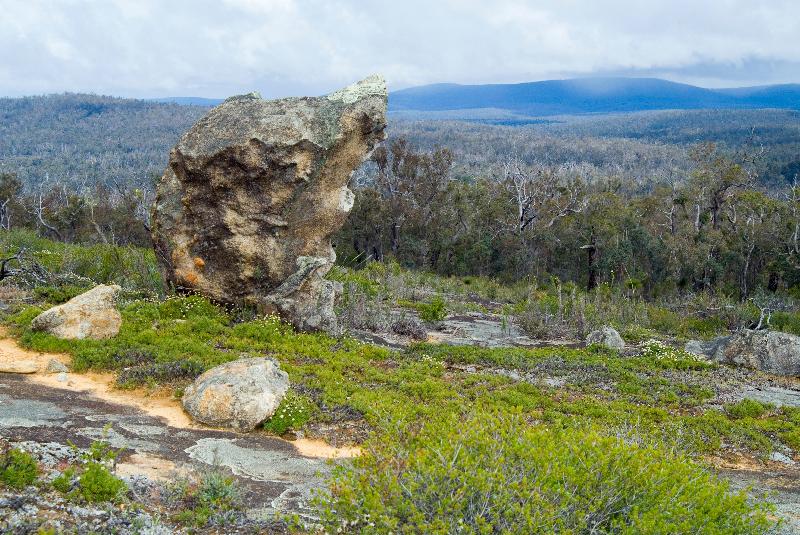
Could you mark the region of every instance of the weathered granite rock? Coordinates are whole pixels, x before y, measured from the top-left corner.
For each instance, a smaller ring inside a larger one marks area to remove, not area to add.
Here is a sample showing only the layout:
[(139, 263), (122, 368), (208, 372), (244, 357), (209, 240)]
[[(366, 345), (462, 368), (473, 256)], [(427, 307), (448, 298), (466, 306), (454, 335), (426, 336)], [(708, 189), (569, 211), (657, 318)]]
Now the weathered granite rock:
[(686, 350), (693, 353), (703, 355), (718, 362), (755, 369), (778, 375), (795, 376), (800, 376), (800, 337), (787, 333), (764, 330), (748, 330), (744, 329), (730, 336), (721, 337), (709, 342), (701, 342), (691, 341), (687, 343)]
[(255, 305), (264, 312), (276, 312), (302, 330), (337, 330), (333, 303), (338, 286), (322, 278), (336, 259), (329, 238), (343, 225), (355, 199), (347, 184), (352, 173), (385, 137), (387, 92), (384, 79), (374, 76), (332, 94), (316, 98), (291, 98), (268, 101), (255, 94), (232, 97), (214, 109), (184, 134), (170, 154), (170, 162), (158, 184), (153, 216), (153, 239), (164, 278), (172, 287), (196, 290), (219, 302)]
[(712, 360), (719, 361), (724, 360), (724, 351), (732, 336), (722, 336), (709, 341), (689, 340), (685, 345), (684, 350), (689, 353)]
[(6, 362), (0, 362), (0, 373), (25, 374), (29, 374), (36, 373), (39, 369), (39, 365), (35, 362), (31, 360), (16, 360), (18, 361)]
[(601, 345), (616, 350), (621, 350), (625, 348), (625, 342), (617, 331), (613, 327), (607, 326), (602, 327), (602, 328), (592, 332), (588, 335), (585, 342), (587, 346), (595, 344)]
[(51, 358), (47, 364), (46, 371), (49, 373), (64, 373), (69, 371), (66, 365), (58, 360)]
[(185, 409), (193, 419), (211, 426), (232, 428), (244, 432), (252, 430), (274, 414), (289, 387), (288, 375), (272, 360), (265, 358), (244, 358), (218, 366), (207, 371), (200, 376), (184, 391), (182, 402)]
[(100, 285), (62, 304), (51, 308), (38, 315), (31, 323), (31, 329), (44, 331), (60, 338), (71, 339), (99, 339), (110, 338), (118, 334), (122, 321), (121, 313), (116, 309), (115, 302), (116, 296), (121, 288), (116, 285)]

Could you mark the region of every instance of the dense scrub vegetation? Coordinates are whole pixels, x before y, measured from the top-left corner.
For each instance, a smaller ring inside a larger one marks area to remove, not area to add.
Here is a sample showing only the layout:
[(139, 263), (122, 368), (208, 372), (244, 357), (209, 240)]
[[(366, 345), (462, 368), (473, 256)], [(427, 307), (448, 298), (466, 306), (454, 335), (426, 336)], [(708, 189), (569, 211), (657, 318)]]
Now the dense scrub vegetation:
[(406, 138), (416, 147), (428, 152), (444, 146), (454, 153), (454, 175), (459, 178), (491, 175), (493, 167), (510, 155), (518, 157), (527, 164), (539, 163), (555, 167), (568, 164), (578, 166), (587, 177), (616, 176), (627, 186), (646, 190), (663, 181), (688, 175), (691, 168), (689, 149), (699, 143), (716, 143), (730, 153), (752, 144), (766, 150), (755, 166), (759, 184), (775, 187), (792, 181), (800, 162), (800, 112), (787, 110), (709, 110), (679, 110), (616, 114), (561, 116), (542, 118), (513, 115), (497, 110), (472, 111), (468, 110), (446, 113), (411, 114), (403, 113), (393, 115), (392, 134), (395, 138)]
[[(800, 171), (800, 121), (796, 112), (777, 110), (693, 110), (614, 115), (551, 118), (550, 122), (522, 127), (491, 126), (465, 122), (396, 120), (392, 127), (393, 141), (379, 150), (356, 176), (357, 202), (346, 228), (336, 238), (339, 259), (350, 266), (391, 257), (407, 267), (429, 269), (444, 275), (479, 275), (546, 283), (552, 276), (591, 289), (605, 282), (649, 298), (703, 291), (745, 300), (762, 290), (789, 292), (800, 282), (797, 266), (800, 194), (794, 185)], [(152, 199), (151, 177), (163, 168), (170, 145), (205, 108), (76, 95), (0, 100), (0, 111), (6, 119), (0, 147), (0, 229), (29, 228), (57, 241), (149, 245), (149, 210)]]
[(770, 525), (765, 506), (752, 507), (743, 493), (731, 493), (727, 485), (684, 458), (652, 446), (626, 443), (620, 439), (584, 430), (554, 430), (531, 425), (518, 415), (484, 415), (463, 420), (433, 419), (412, 430), (396, 428), (372, 442), (366, 454), (355, 460), (355, 467), (342, 467), (334, 477), (330, 498), (324, 501), (323, 520), (329, 529), (363, 533), (518, 533), (535, 534), (568, 533), (663, 534), (705, 532), (713, 525), (713, 532), (734, 534), (763, 533)]
[[(33, 294), (3, 286), (7, 295), (20, 295), (5, 319), (22, 344), (31, 349), (71, 353), (75, 370), (116, 370), (120, 387), (168, 388), (178, 395), (187, 383), (207, 368), (245, 355), (274, 357), (289, 374), (293, 390), (263, 430), (274, 433), (343, 425), (364, 431), (350, 436), (358, 443), (375, 431), (375, 438), (367, 443), (368, 454), (350, 471), (339, 472), (332, 482), (332, 493), (320, 496), (320, 507), (341, 512), (326, 517), (331, 527), (343, 521), (385, 527), (399, 524), (424, 531), (443, 529), (435, 504), (440, 498), (436, 486), (464, 497), (463, 508), (471, 502), (461, 493), (474, 489), (473, 499), (493, 495), (486, 513), (454, 509), (448, 512), (475, 526), (525, 530), (553, 522), (580, 531), (591, 525), (609, 532), (644, 529), (668, 512), (676, 532), (692, 532), (706, 524), (718, 525), (721, 533), (759, 533), (767, 526), (762, 507), (729, 490), (701, 468), (704, 455), (736, 452), (763, 457), (786, 446), (800, 448), (800, 414), (796, 409), (748, 403), (720, 406), (715, 389), (724, 370), (665, 344), (645, 344), (641, 354), (625, 357), (603, 348), (495, 349), (418, 343), (398, 352), (345, 337), (297, 333), (273, 317), (260, 317), (251, 311), (221, 308), (198, 296), (162, 296), (152, 284), (153, 257), (140, 251), (143, 273), (135, 278), (121, 265), (101, 269), (117, 251), (133, 256), (139, 250), (103, 244), (87, 249), (36, 238), (29, 232), (7, 233), (7, 249), (25, 244), (33, 258), (46, 258), (54, 273), (65, 266), (88, 284), (117, 280), (126, 287), (120, 304), (124, 321), (119, 336), (108, 340), (61, 340), (28, 327), (38, 312), (70, 294), (57, 278)], [(445, 278), (376, 263), (361, 271), (337, 270), (332, 276), (376, 299), (432, 303), (432, 313), (499, 305), (513, 313), (517, 298), (527, 300), (538, 295), (482, 278)], [(511, 475), (511, 468), (525, 470), (546, 491), (531, 503), (515, 503), (514, 492), (497, 492), (497, 474)], [(182, 498), (195, 504), (180, 522), (201, 525), (207, 517), (203, 499), (187, 488)], [(555, 483), (564, 479), (583, 493), (560, 494)], [(114, 486), (88, 470), (85, 477), (103, 488)], [(558, 502), (571, 499), (569, 513), (556, 512)], [(410, 484), (429, 490), (410, 494), (400, 490)], [(460, 452), (446, 472), (439, 462)], [(671, 495), (663, 490), (686, 484), (684, 490)], [(547, 451), (557, 452), (560, 464), (553, 465)], [(441, 300), (414, 298), (412, 294), (441, 296)], [(537, 443), (552, 449), (525, 448), (522, 444)], [(496, 507), (519, 514), (503, 516)], [(410, 423), (427, 421), (432, 425), (417, 427)], [(469, 425), (449, 425), (453, 418)], [(80, 483), (75, 473), (70, 488)], [(637, 479), (637, 472), (654, 476)]]

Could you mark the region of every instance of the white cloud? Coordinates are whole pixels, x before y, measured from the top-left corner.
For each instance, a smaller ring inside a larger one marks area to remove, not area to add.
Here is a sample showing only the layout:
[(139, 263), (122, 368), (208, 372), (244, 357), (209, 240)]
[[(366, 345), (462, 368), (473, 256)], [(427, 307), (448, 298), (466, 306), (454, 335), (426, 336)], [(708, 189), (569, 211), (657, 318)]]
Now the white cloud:
[(647, 0), (426, 0), (223, 0), (0, 0), (0, 94), (14, 95), (68, 91), (83, 91), (134, 96), (194, 95), (221, 96), (258, 89), (266, 96), (323, 93), (376, 71), (385, 74), (392, 88), (443, 81), (474, 83), (522, 81), (597, 73), (666, 75), (674, 79), (720, 85), (800, 81), (800, 3), (795, 0)]

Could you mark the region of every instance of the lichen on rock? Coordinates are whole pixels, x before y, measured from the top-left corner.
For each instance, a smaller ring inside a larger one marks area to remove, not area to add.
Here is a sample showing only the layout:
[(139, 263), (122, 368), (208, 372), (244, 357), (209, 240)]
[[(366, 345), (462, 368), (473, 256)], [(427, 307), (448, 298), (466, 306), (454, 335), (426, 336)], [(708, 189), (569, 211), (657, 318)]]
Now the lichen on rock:
[(98, 285), (90, 290), (71, 299), (65, 303), (51, 308), (43, 312), (32, 320), (30, 327), (34, 330), (47, 332), (57, 337), (65, 339), (101, 339), (112, 338), (118, 334), (122, 323), (122, 317), (115, 304), (116, 296), (122, 288), (117, 285)]
[(229, 427), (244, 432), (249, 432), (274, 414), (289, 387), (288, 375), (272, 360), (265, 358), (243, 358), (210, 369), (197, 378), (185, 391), (182, 398), (184, 409), (197, 421), (217, 427)]
[(196, 290), (219, 302), (255, 306), (264, 312), (276, 312), (302, 330), (338, 330), (333, 308), (337, 285), (323, 278), (336, 259), (329, 238), (343, 225), (353, 204), (353, 193), (347, 188), (351, 174), (385, 137), (387, 92), (385, 81), (377, 75), (326, 96), (264, 100), (255, 94), (232, 97), (211, 111), (183, 135), (171, 153), (169, 164), (157, 185), (153, 219), (153, 239), (164, 279), (173, 288)]

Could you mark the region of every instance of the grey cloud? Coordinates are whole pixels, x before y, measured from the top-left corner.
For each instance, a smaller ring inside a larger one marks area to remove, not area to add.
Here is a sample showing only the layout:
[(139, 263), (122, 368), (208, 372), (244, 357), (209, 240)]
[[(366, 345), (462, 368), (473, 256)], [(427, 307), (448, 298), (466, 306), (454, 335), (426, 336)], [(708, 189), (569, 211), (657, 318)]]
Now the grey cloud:
[(658, 75), (677, 80), (718, 86), (799, 81), (800, 49), (796, 45), (800, 27), (800, 2), (785, 0), (691, 0), (537, 0), (405, 0), (337, 0), (0, 0), (0, 94), (13, 95), (68, 91), (85, 91), (130, 96), (189, 95), (219, 97), (255, 89), (267, 96), (323, 93), (373, 72), (384, 72), (392, 88), (443, 81), (470, 83), (523, 81), (577, 75), (603, 74)]

